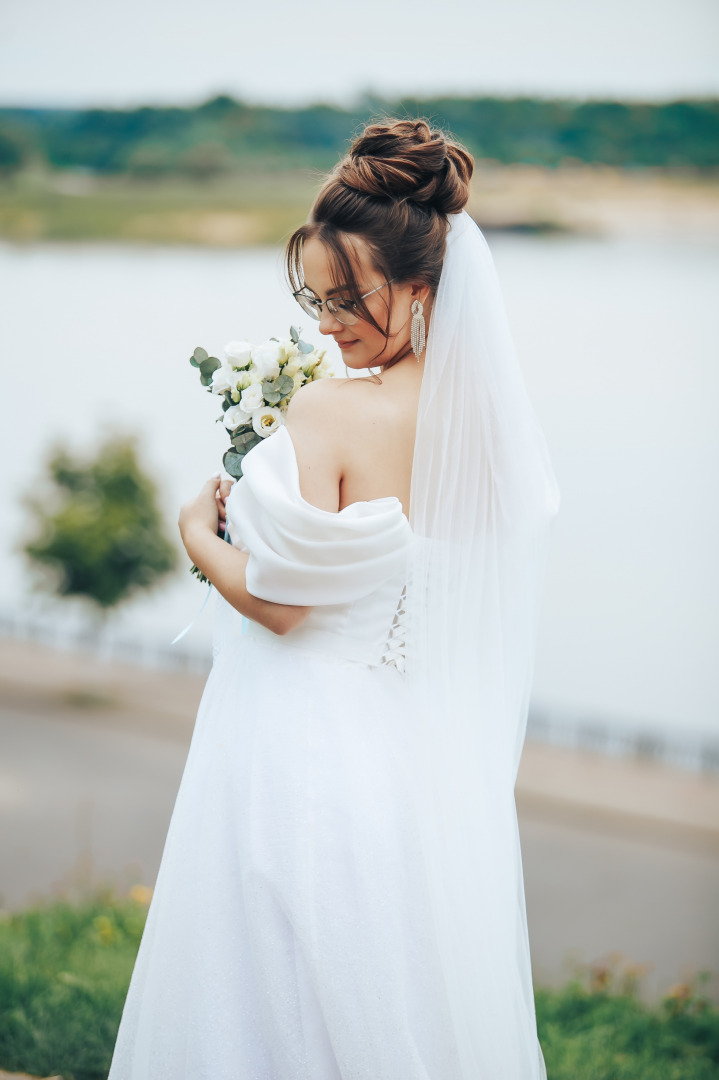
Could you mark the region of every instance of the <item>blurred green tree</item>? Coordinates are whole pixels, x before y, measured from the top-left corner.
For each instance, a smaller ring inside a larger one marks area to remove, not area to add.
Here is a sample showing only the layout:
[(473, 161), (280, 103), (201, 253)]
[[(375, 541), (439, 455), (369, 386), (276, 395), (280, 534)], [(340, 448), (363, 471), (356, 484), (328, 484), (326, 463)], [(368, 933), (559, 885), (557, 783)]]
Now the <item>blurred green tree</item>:
[(24, 166), (26, 157), (26, 148), (25, 143), (21, 136), (9, 129), (0, 130), (0, 178), (8, 178), (13, 176)]
[(712, 98), (656, 103), (536, 98), (452, 97), (385, 99), (369, 96), (352, 108), (319, 104), (295, 108), (249, 104), (221, 94), (198, 106), (70, 110), (0, 107), (0, 129), (25, 139), (27, 151), (57, 169), (88, 168), (100, 174), (150, 176), (177, 173), (199, 181), (248, 164), (276, 170), (278, 164), (291, 162), (302, 167), (327, 169), (366, 120), (382, 115), (427, 116), (462, 140), (475, 155), (505, 163), (521, 162), (554, 167), (567, 158), (627, 167), (686, 167), (715, 170), (719, 165), (719, 100)]
[(127, 158), (126, 169), (131, 176), (142, 179), (157, 179), (173, 172), (175, 166), (174, 157), (171, 149), (160, 143), (150, 141), (140, 143), (131, 151)]
[(63, 448), (56, 449), (49, 460), (50, 494), (26, 499), (26, 504), (36, 519), (37, 535), (25, 543), (22, 549), (27, 557), (44, 571), (46, 583), (59, 596), (85, 598), (103, 613), (139, 591), (152, 587), (177, 565), (177, 549), (166, 536), (158, 505), (155, 485), (139, 466), (134, 437), (109, 438), (100, 448), (93, 461), (80, 460)]
[(235, 164), (232, 156), (225, 146), (218, 142), (209, 141), (198, 144), (189, 148), (178, 157), (176, 166), (177, 171), (184, 174), (194, 181), (206, 182), (232, 170)]

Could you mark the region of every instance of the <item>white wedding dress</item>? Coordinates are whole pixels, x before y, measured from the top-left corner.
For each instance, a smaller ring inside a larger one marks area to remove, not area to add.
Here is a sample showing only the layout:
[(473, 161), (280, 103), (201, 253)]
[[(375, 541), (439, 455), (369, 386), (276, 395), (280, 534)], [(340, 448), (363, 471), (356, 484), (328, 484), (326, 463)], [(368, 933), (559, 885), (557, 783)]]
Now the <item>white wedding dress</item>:
[(413, 803), (416, 720), (402, 674), (402, 597), (412, 532), (399, 500), (392, 497), (351, 504), (337, 514), (316, 508), (302, 497), (292, 438), (284, 426), (251, 451), (226, 503), (231, 541), (250, 552), (246, 583), (251, 594), (278, 602), (313, 606), (302, 626), (281, 637), (243, 618), (221, 597), (217, 597), (214, 663), (204, 692), (115, 1049), (109, 1080), (454, 1080), (460, 1073), (437, 956)]

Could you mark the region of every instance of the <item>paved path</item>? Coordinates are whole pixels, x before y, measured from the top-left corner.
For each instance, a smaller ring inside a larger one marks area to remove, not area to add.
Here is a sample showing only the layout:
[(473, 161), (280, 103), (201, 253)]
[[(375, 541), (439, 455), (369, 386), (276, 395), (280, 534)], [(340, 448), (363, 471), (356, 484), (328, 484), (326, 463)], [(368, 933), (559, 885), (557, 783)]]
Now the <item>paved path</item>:
[[(14, 642), (0, 643), (0, 889), (7, 907), (20, 907), (31, 899), (70, 886), (107, 879), (120, 887), (154, 880), (204, 678), (101, 664), (94, 658), (53, 652)], [(590, 961), (617, 951), (630, 962), (649, 965), (647, 992), (658, 992), (703, 967), (719, 973), (719, 783), (658, 765), (629, 762), (529, 743), (525, 751), (517, 792), (524, 856), (526, 895), (536, 982), (561, 982), (573, 961)], [(712, 988), (719, 999), (719, 981)]]

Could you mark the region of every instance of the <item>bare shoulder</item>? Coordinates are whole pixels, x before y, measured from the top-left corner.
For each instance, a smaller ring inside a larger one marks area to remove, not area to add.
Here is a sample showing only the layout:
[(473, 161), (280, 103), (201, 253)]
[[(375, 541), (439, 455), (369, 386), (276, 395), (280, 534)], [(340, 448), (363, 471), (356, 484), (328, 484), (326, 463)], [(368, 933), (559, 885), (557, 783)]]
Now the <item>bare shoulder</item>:
[(388, 495), (398, 495), (408, 502), (408, 483), (414, 440), (416, 416), (416, 401), (410, 384), (356, 377), (347, 379), (333, 378), (306, 384), (295, 393), (286, 414), (286, 424), (295, 448), (301, 492), (305, 500), (323, 509), (335, 511), (349, 502)]
[(307, 423), (311, 424), (335, 410), (338, 400), (337, 396), (340, 385), (351, 380), (332, 377), (309, 382), (300, 387), (291, 398), (286, 417), (287, 424), (294, 427)]
[(363, 437), (384, 418), (388, 403), (377, 382), (367, 377), (339, 378), (333, 377), (306, 384), (297, 391), (291, 400), (286, 419), (292, 435), (302, 437), (305, 429), (324, 445), (325, 452), (333, 455), (343, 467), (346, 461), (348, 448), (356, 440)]
[(343, 420), (341, 397), (336, 384), (343, 381), (329, 378), (305, 384), (292, 397), (284, 419), (294, 447), (298, 468), (301, 493), (305, 500), (322, 509), (338, 511), (341, 474), (341, 456), (338, 450), (341, 444)]

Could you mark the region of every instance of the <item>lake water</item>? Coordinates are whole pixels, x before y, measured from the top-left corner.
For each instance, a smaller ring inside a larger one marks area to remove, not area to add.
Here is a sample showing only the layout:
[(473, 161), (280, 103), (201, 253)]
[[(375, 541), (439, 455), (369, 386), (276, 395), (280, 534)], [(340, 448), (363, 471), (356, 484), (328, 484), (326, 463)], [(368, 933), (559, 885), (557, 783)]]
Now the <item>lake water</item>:
[[(550, 711), (675, 732), (719, 733), (719, 513), (716, 482), (719, 459), (717, 323), (718, 241), (674, 238), (534, 238), (490, 237), (526, 381), (547, 436), (562, 493), (546, 580), (535, 677), (535, 702)], [(2, 377), (0, 474), (2, 579), (0, 611), (47, 612), (49, 601), (31, 592), (28, 571), (15, 549), (28, 527), (20, 501), (41, 479), (48, 446), (57, 438), (84, 449), (109, 430), (132, 430), (140, 435), (144, 461), (161, 485), (163, 505), (173, 529), (178, 509), (218, 467), (227, 441), (217, 418), (217, 401), (203, 392), (187, 358), (197, 344), (217, 353), (227, 340), (284, 334), (300, 314), (283, 286), (279, 251), (215, 251), (190, 249), (4, 245), (0, 247)], [(168, 642), (199, 608), (205, 592), (184, 569), (171, 584), (132, 604), (120, 615), (118, 633)], [(197, 647), (208, 644), (212, 617), (207, 611), (190, 633)], [(304, 319), (305, 338), (319, 341), (317, 330)]]

